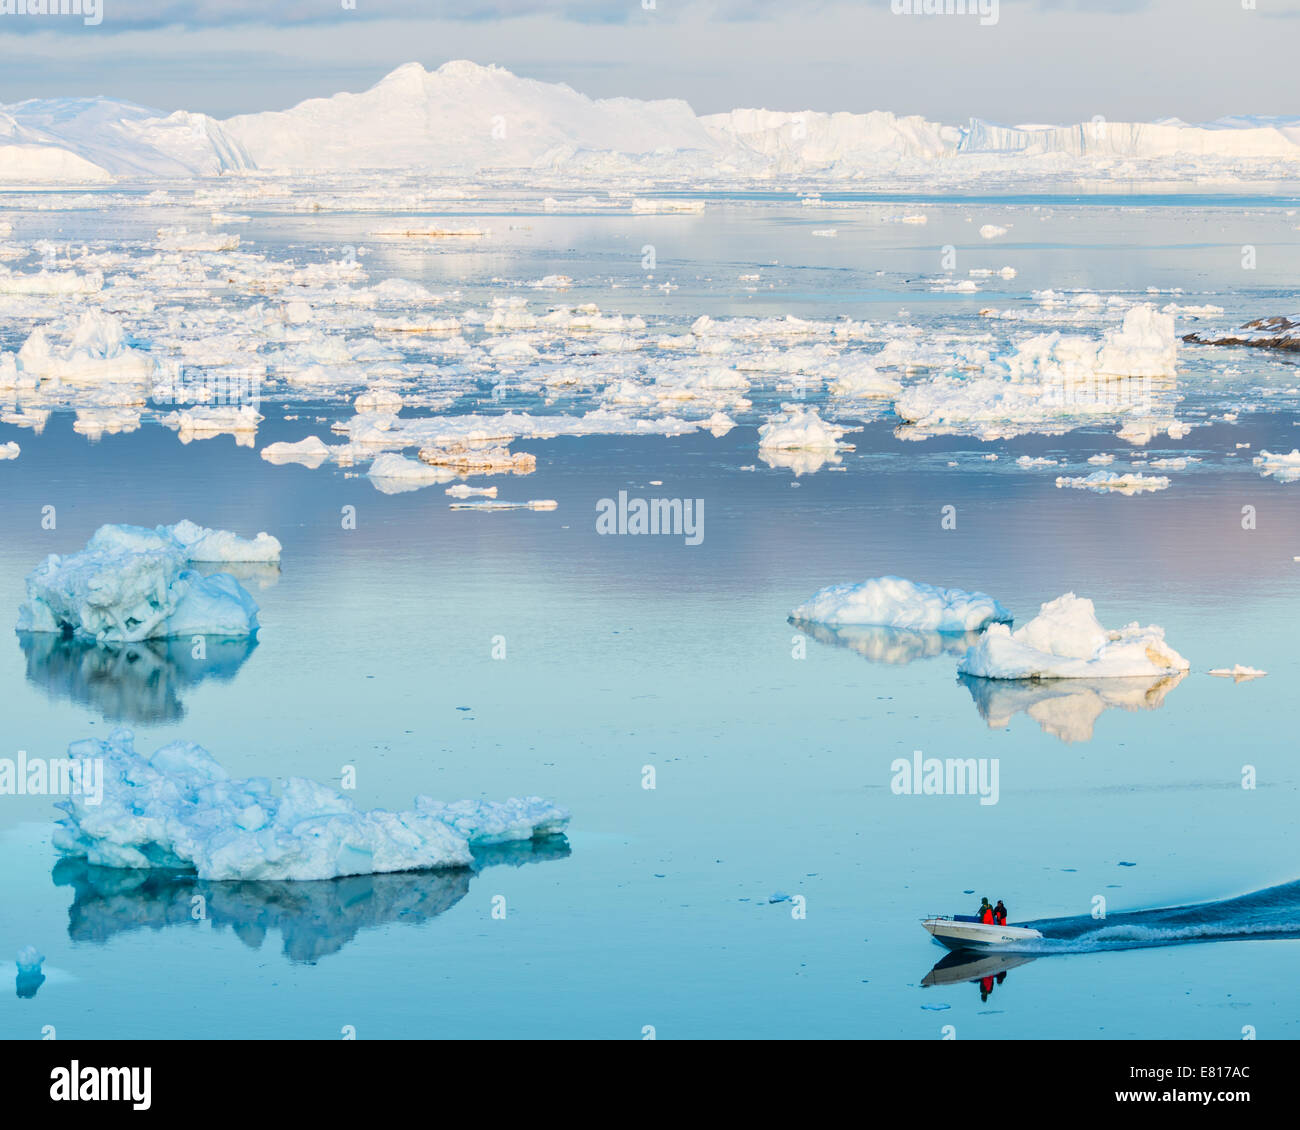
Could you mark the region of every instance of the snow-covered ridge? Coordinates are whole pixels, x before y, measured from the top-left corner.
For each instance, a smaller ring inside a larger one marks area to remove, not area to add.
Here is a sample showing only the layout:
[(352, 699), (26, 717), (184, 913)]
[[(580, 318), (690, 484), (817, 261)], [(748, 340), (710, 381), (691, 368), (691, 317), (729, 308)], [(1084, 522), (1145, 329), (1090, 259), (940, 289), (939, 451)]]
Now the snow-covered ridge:
[(310, 99), (288, 109), (241, 115), (222, 122), (182, 110), (169, 115), (110, 98), (33, 100), (0, 107), (0, 181), (73, 181), (204, 176), (253, 169), (273, 171), (415, 169), (455, 175), (517, 170), (546, 171), (592, 181), (630, 173), (652, 178), (722, 177), (735, 180), (794, 176), (848, 181), (944, 167), (975, 175), (1028, 167), (1116, 173), (1115, 162), (1257, 162), (1275, 174), (1300, 161), (1300, 119), (1232, 117), (1208, 124), (1097, 122), (1048, 126), (1004, 126), (973, 119), (961, 126), (883, 111), (864, 113), (741, 109), (700, 117), (683, 100), (592, 99), (566, 85), (523, 78), (501, 68), (457, 59), (430, 72), (414, 61), (398, 68), (366, 91)]

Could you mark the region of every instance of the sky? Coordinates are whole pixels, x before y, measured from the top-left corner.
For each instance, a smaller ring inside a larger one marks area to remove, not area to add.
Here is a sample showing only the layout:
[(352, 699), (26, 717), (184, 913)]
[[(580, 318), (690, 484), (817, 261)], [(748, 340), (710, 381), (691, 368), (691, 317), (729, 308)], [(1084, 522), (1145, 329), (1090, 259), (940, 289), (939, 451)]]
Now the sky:
[(566, 83), (591, 97), (684, 98), (700, 114), (745, 107), (914, 113), (955, 125), (973, 116), (1006, 123), (1181, 119), (1202, 122), (1231, 114), (1300, 115), (1292, 47), (1300, 22), (1300, 0), (947, 0), (972, 12), (934, 15), (892, 9), (919, 8), (935, 0), (717, 0), (709, 4), (674, 0), (295, 0), (61, 0), (88, 8), (90, 15), (17, 13), (13, 8), (59, 0), (0, 0), (0, 103), (47, 97), (108, 95), (164, 110), (189, 109), (221, 116), (288, 107), (306, 98), (365, 89), (402, 63), (417, 61), (432, 69), (456, 57), (500, 65), (527, 77)]

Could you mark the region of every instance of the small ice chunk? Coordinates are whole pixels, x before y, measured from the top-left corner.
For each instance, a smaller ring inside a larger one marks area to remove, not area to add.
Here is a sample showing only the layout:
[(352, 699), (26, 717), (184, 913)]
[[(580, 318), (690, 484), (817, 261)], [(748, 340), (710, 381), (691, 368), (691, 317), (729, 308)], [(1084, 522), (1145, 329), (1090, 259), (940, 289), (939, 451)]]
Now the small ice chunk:
[(1267, 672), (1252, 667), (1239, 664), (1235, 664), (1232, 668), (1218, 668), (1210, 670), (1209, 674), (1213, 676), (1232, 678), (1236, 681), (1256, 678), (1266, 676)]

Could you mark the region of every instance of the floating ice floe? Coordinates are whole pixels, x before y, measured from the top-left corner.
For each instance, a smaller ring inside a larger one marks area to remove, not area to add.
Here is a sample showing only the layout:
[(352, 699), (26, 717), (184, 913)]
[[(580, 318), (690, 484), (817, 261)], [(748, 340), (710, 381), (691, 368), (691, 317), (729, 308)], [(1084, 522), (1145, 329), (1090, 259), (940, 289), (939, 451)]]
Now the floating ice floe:
[(496, 498), (499, 489), (495, 486), (485, 487), (474, 487), (464, 484), (458, 484), (446, 489), (445, 494), (458, 499), (477, 497)]
[(245, 539), (229, 531), (206, 528), (188, 520), (183, 520), (171, 526), (159, 527), (153, 532), (159, 536), (168, 535), (185, 549), (189, 561), (197, 563), (239, 563), (278, 564), (281, 560), (282, 546), (279, 540), (265, 532), (259, 532), (254, 539)]
[(89, 739), (71, 744), (68, 757), (102, 761), (103, 795), (100, 805), (86, 803), (94, 799), (75, 794), (58, 805), (64, 812), (52, 839), (58, 852), (101, 867), (187, 869), (208, 880), (309, 880), (432, 868), (466, 867), (472, 864), (471, 846), (526, 840), (561, 833), (570, 814), (537, 796), (498, 802), (471, 800), (443, 803), (421, 795), (408, 811), (363, 810), (329, 786), (303, 778), (286, 778), (277, 792), (269, 778), (232, 779), (210, 753), (194, 743), (176, 741), (146, 757), (135, 752), (133, 732), (119, 728), (105, 741)]
[(0, 461), (13, 460), (18, 458), (21, 452), (20, 444), (11, 441), (0, 445)]
[(816, 623), (832, 627), (855, 625), (954, 633), (980, 630), (993, 623), (1010, 623), (1012, 615), (996, 601), (983, 593), (937, 587), (887, 575), (861, 582), (832, 585), (819, 591), (791, 612), (790, 619), (796, 623)]
[(1265, 676), (1268, 672), (1240, 664), (1236, 664), (1231, 668), (1218, 668), (1208, 671), (1211, 676), (1233, 678), (1236, 682)]
[(103, 290), (104, 278), (102, 272), (94, 271), (82, 274), (72, 271), (43, 270), (34, 274), (16, 274), (0, 269), (0, 294), (13, 294), (55, 296), (93, 294)]
[(190, 408), (170, 413), (158, 419), (160, 424), (177, 432), (182, 444), (228, 434), (235, 437), (237, 444), (249, 447), (253, 446), (258, 425), (264, 418), (250, 405), (225, 405), (213, 407)]
[(536, 469), (536, 457), (528, 453), (511, 453), (507, 447), (479, 446), (464, 444), (453, 444), (445, 447), (431, 448), (421, 448), (418, 453), (420, 461), (433, 467), (448, 469), (459, 474), (498, 474), (502, 473), (529, 474)]
[(489, 500), (477, 501), (463, 501), (451, 502), (449, 509), (457, 510), (503, 511), (507, 510), (526, 509), (539, 511), (554, 510), (558, 508), (557, 500), (544, 499), (522, 502)]
[(814, 408), (785, 404), (781, 415), (772, 417), (758, 429), (760, 450), (795, 451), (818, 451), (833, 452), (838, 448), (841, 438), (848, 429), (823, 421)]
[(1001, 237), (1009, 232), (1007, 227), (991, 224), (985, 224), (980, 227), (979, 233), (982, 238), (990, 240)]
[(1260, 467), (1262, 476), (1275, 478), (1283, 482), (1292, 482), (1300, 480), (1300, 449), (1294, 449), (1290, 454), (1270, 452), (1261, 448), (1260, 454), (1252, 459), (1254, 465)]
[[(0, 359), (0, 371), (9, 367), (14, 375), (22, 374), (34, 380), (54, 380), (74, 384), (91, 384), (103, 382), (143, 382), (154, 372), (154, 362), (149, 354), (126, 345), (124, 328), (118, 318), (99, 310), (89, 310), (82, 315), (66, 346), (51, 346), (44, 329), (36, 328), (12, 359)], [(6, 383), (5, 377), (0, 374), (0, 383)]]
[(183, 227), (176, 228), (160, 228), (157, 233), (157, 246), (163, 251), (216, 252), (233, 251), (240, 246), (240, 238), (237, 234), (192, 232)]
[(1108, 330), (1101, 340), (1057, 333), (1036, 336), (1020, 343), (1013, 352), (991, 360), (982, 375), (969, 377), (939, 376), (905, 389), (895, 402), (895, 410), (902, 420), (923, 433), (972, 433), (992, 440), (1046, 427), (1064, 430), (1081, 420), (1122, 419), (1138, 414), (1149, 417), (1154, 408), (1155, 392), (1151, 381), (1171, 383), (1176, 373), (1176, 347), (1173, 318), (1143, 304), (1127, 311), (1122, 328)]
[(1098, 622), (1092, 601), (1069, 593), (1042, 605), (1038, 615), (1014, 632), (1004, 624), (993, 623), (959, 664), (959, 672), (982, 678), (1014, 680), (1019, 679), (1132, 678), (1176, 674), (1190, 669), (1190, 663), (1165, 643), (1163, 627), (1141, 627), (1135, 622), (1119, 630), (1107, 630)]
[(373, 460), (367, 474), (377, 488), (385, 494), (395, 494), (413, 491), (425, 486), (447, 481), (455, 476), (455, 472), (442, 467), (438, 467), (394, 453), (383, 453)]
[(1166, 489), (1171, 484), (1167, 476), (1151, 476), (1132, 472), (1121, 474), (1110, 472), (1098, 471), (1085, 476), (1076, 477), (1058, 476), (1055, 481), (1057, 486), (1088, 490), (1098, 493), (1117, 493), (1129, 495)]
[(268, 462), (279, 465), (290, 463), (297, 463), (314, 469), (324, 463), (330, 456), (330, 447), (317, 437), (311, 436), (295, 442), (282, 441), (268, 445), (261, 450), (261, 457)]
[(427, 238), (431, 239), (448, 238), (482, 238), (491, 234), (487, 230), (472, 226), (455, 227), (438, 225), (432, 225), (422, 228), (396, 229), (381, 230), (372, 233), (377, 237)]
[(172, 527), (101, 526), (82, 551), (64, 556), (52, 555), (26, 578), (27, 601), (20, 608), (17, 630), (87, 636), (108, 644), (199, 635), (246, 637), (258, 631), (257, 604), (234, 577), (222, 572), (206, 577), (189, 567), (194, 561), (213, 562), (222, 554), (233, 554), (238, 561), (269, 562), (279, 560), (279, 541), (264, 534), (249, 542), (225, 531), (215, 531), (185, 521)]

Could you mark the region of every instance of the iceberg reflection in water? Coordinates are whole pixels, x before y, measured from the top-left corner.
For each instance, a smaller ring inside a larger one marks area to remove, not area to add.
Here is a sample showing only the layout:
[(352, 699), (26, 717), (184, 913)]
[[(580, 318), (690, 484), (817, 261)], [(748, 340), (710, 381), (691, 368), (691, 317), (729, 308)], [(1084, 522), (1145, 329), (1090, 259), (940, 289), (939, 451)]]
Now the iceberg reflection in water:
[(847, 648), (858, 653), (871, 662), (895, 665), (905, 665), (917, 660), (946, 655), (960, 657), (978, 640), (980, 632), (951, 633), (859, 625), (831, 627), (823, 624), (790, 619), (791, 623), (800, 631), (821, 643)]
[(1038, 723), (1043, 731), (1067, 743), (1092, 740), (1095, 722), (1108, 709), (1122, 709), (1130, 712), (1159, 709), (1168, 693), (1187, 675), (1181, 672), (1177, 674), (1126, 678), (1012, 680), (989, 679), (962, 674), (957, 678), (969, 691), (980, 714), (992, 729), (1006, 729), (1016, 713), (1022, 712)]
[(175, 722), (185, 716), (182, 694), (208, 679), (231, 682), (257, 645), (256, 637), (203, 637), (203, 658), (195, 658), (196, 644), (189, 639), (156, 639), (133, 643), (100, 644), (92, 640), (49, 633), (17, 632), (26, 661), (26, 678), (53, 698), (63, 698), (94, 709), (107, 721), (135, 723)]
[(451, 909), (467, 894), (472, 878), (486, 866), (516, 866), (565, 858), (571, 853), (567, 838), (561, 835), (474, 849), (474, 867), (374, 874), (315, 881), (206, 881), (186, 872), (93, 867), (78, 859), (62, 859), (51, 872), (54, 883), (74, 890), (67, 931), (72, 941), (104, 944), (121, 933), (198, 925), (205, 918), (215, 929), (229, 928), (248, 947), (259, 950), (272, 930), (280, 931), (284, 955), (292, 962), (313, 963), (344, 948), (362, 931), (399, 921), (409, 926), (427, 922)]

